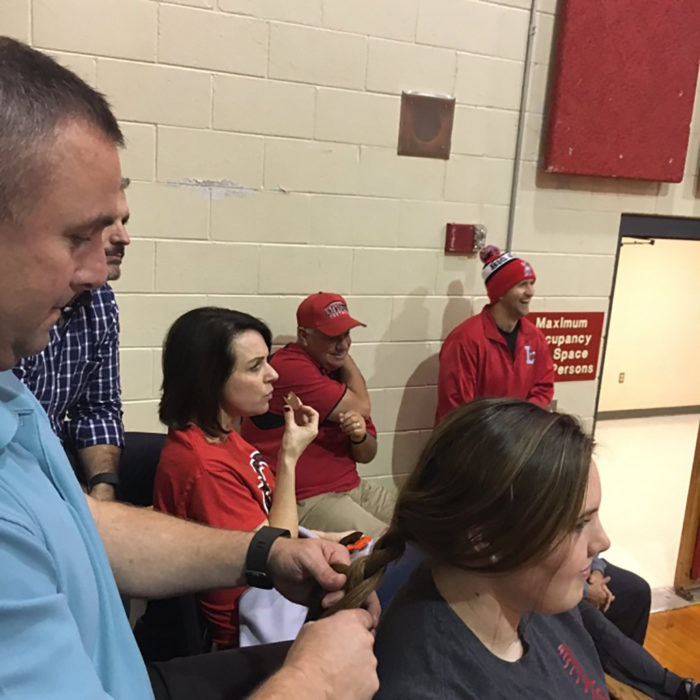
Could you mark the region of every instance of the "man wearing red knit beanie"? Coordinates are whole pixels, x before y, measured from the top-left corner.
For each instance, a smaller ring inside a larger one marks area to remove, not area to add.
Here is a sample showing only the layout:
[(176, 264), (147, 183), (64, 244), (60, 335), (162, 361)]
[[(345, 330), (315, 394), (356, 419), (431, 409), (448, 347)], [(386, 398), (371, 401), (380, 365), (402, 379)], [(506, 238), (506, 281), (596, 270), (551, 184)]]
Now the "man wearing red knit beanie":
[(534, 294), (535, 272), (529, 263), (508, 253), (502, 253), (496, 246), (487, 246), (479, 252), (484, 265), (482, 274), (490, 302), (481, 313), (462, 322), (446, 337), (440, 352), (436, 424), (454, 408), (479, 397), (507, 397), (526, 399), (545, 408), (549, 405), (553, 396), (553, 365), (545, 337), (534, 325), (525, 318), (529, 311), (529, 304)]

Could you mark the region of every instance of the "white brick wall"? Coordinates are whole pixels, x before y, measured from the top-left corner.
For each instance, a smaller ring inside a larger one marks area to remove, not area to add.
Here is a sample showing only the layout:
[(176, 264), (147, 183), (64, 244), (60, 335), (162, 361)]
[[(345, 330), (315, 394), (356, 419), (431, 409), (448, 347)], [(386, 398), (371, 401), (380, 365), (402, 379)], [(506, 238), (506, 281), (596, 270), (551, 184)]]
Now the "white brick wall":
[(313, 198), (311, 224), (309, 229), (310, 241), (315, 244), (328, 244), (345, 246), (394, 247), (398, 245), (399, 220), (399, 200), (365, 197), (322, 196)]
[[(127, 428), (156, 430), (161, 340), (173, 320), (184, 311), (208, 303), (243, 309), (267, 319), (279, 344), (294, 334), (294, 312), (303, 295), (320, 289), (346, 293), (353, 313), (369, 325), (354, 332), (354, 352), (370, 384), (380, 443), (379, 456), (361, 472), (386, 484), (407, 473), (432, 427), (439, 342), (459, 321), (480, 310), (486, 301), (476, 258), (443, 255), (446, 222), (486, 223), (490, 242), (504, 246), (530, 0), (44, 0), (0, 1), (0, 30), (45, 49), (108, 95), (128, 138), (121, 165), (133, 182), (129, 191), (133, 241), (116, 288), (121, 309), (122, 370)], [(671, 185), (553, 176), (538, 172), (556, 0), (540, 0), (513, 249), (525, 253), (538, 272), (536, 309), (606, 310), (621, 211), (700, 216), (697, 182), (700, 127), (695, 119), (684, 184)], [(401, 90), (453, 94), (457, 101), (450, 161), (397, 157), (396, 148)], [(597, 382), (558, 384), (559, 406), (591, 419)]]
[(309, 293), (333, 288), (342, 294), (349, 294), (351, 290), (353, 262), (353, 248), (347, 248), (316, 246), (283, 246), (275, 245), (262, 247), (260, 257), (260, 278), (258, 291), (264, 294), (286, 294), (290, 293), (304, 296)]
[(267, 139), (265, 145), (264, 182), (265, 189), (270, 190), (280, 189), (287, 191), (355, 194), (359, 186), (359, 147), (355, 145), (296, 140), (278, 139)]
[(445, 188), (445, 198), (452, 201), (475, 202), (487, 202), (504, 205), (509, 203), (513, 164), (512, 160), (490, 158), (486, 157), (462, 156), (455, 155), (448, 161)]
[[(45, 52), (60, 63), (73, 71), (84, 80), (93, 87), (97, 87), (97, 59), (91, 56), (54, 51), (47, 51)], [(2, 21), (0, 17), (0, 27), (3, 27)]]
[(159, 180), (164, 182), (181, 181), (220, 181), (246, 187), (258, 188), (262, 184), (264, 139), (254, 136), (207, 130), (198, 130), (163, 126), (159, 126), (157, 134), (157, 175)]
[(510, 159), (513, 155), (516, 143), (518, 122), (518, 113), (513, 111), (458, 105), (456, 109), (452, 147), (452, 153), (457, 154), (483, 156)]
[(411, 43), (371, 39), (369, 43), (366, 90), (399, 95), (404, 90), (451, 94), (454, 88), (456, 55), (454, 51), (418, 45)]
[(222, 130), (281, 136), (312, 138), (314, 134), (316, 90), (312, 86), (285, 82), (228, 75), (215, 75), (213, 87), (213, 128)]
[(267, 73), (268, 27), (264, 21), (235, 17), (203, 10), (171, 6), (164, 4), (160, 7), (158, 35), (158, 60), (162, 63), (250, 75), (262, 76)]
[(120, 292), (149, 293), (155, 291), (155, 255), (156, 245), (154, 241), (137, 238), (133, 238), (130, 246), (127, 250), (120, 280), (116, 284)]
[(507, 7), (477, 0), (421, 0), (417, 27), (416, 40), (421, 43), (452, 48), (473, 53), (519, 60), (523, 60), (527, 39), (528, 13), (520, 9)]
[(31, 14), (31, 0), (6, 0), (0, 4), (0, 27), (3, 34), (11, 36), (26, 42), (30, 40)]
[(322, 13), (323, 0), (295, 0), (291, 2), (287, 0), (218, 0), (218, 7), (224, 11), (243, 15), (316, 26), (320, 25)]
[(127, 123), (122, 121), (121, 126), (125, 138), (126, 146), (121, 155), (122, 172), (127, 174), (134, 181), (152, 182), (155, 178), (156, 162), (156, 127), (152, 124)]
[(286, 80), (338, 87), (360, 89), (364, 88), (367, 45), (367, 39), (363, 36), (276, 23), (271, 23), (270, 31), (269, 77)]
[(179, 126), (207, 128), (210, 124), (211, 77), (205, 73), (187, 70), (178, 67), (113, 60), (99, 59), (97, 69), (97, 88), (108, 96), (118, 118), (132, 121)]
[(159, 293), (207, 293), (224, 294), (229, 292), (234, 285), (236, 290), (245, 293), (252, 293), (259, 289), (258, 271), (260, 258), (260, 247), (255, 245), (189, 242), (178, 242), (165, 241), (156, 243), (156, 264), (155, 291)]
[[(197, 187), (174, 187), (165, 183), (135, 181), (128, 189), (128, 199), (131, 209), (143, 213), (134, 219), (128, 230), (137, 242), (144, 237), (163, 239), (179, 238), (190, 239), (208, 239), (207, 230), (209, 222), (210, 198), (207, 189), (203, 192)], [(131, 254), (132, 259), (139, 256)]]
[(211, 201), (211, 238), (217, 240), (245, 242), (254, 239), (261, 242), (282, 243), (306, 243), (310, 241), (311, 207), (310, 196), (302, 194), (289, 194), (278, 191), (266, 191), (236, 194)]
[(45, 48), (152, 62), (156, 59), (156, 50), (158, 26), (158, 4), (142, 0), (64, 0), (33, 0), (32, 5), (33, 40), (36, 45)]
[(384, 37), (406, 41), (414, 41), (418, 6), (418, 0), (386, 0), (379, 2), (372, 0), (355, 0), (351, 2), (344, 0), (326, 0), (323, 4), (323, 26), (333, 29), (379, 37)]
[(317, 92), (316, 107), (316, 121), (315, 138), (321, 141), (333, 141), (391, 147), (395, 147), (397, 140), (396, 126), (400, 115), (400, 97), (394, 96), (378, 95), (345, 90), (319, 88)]
[(499, 58), (461, 53), (458, 54), (455, 93), (458, 102), (474, 106), (517, 110), (519, 107), (523, 73), (523, 66), (521, 61), (506, 60)]

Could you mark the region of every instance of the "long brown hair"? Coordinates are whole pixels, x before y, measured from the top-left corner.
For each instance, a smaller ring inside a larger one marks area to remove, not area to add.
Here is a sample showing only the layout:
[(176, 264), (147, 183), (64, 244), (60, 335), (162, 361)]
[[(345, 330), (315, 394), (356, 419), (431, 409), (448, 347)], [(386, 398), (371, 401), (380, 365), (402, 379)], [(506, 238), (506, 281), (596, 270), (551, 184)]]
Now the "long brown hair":
[(529, 402), (507, 399), (480, 399), (456, 409), (437, 427), (419, 458), (417, 465), (400, 491), (390, 526), (369, 556), (354, 561), (349, 569), (345, 597), (327, 615), (340, 608), (358, 607), (378, 585), (387, 564), (401, 556), (408, 541), (414, 543), (433, 561), (465, 569), (497, 574), (513, 571), (542, 559), (574, 529), (585, 497), (593, 443), (572, 416), (547, 411)]

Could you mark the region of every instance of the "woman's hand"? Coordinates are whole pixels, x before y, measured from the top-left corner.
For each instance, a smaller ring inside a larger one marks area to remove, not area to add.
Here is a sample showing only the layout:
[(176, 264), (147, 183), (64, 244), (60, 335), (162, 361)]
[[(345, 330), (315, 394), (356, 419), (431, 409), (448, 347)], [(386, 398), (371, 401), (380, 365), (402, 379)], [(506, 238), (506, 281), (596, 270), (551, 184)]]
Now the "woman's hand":
[(341, 429), (348, 438), (353, 442), (357, 443), (363, 440), (367, 432), (365, 420), (361, 414), (356, 411), (351, 410), (346, 412), (340, 413), (339, 418), (339, 424)]
[(310, 406), (302, 405), (295, 410), (288, 405), (284, 405), (285, 430), (283, 436), (281, 448), (281, 455), (296, 461), (308, 446), (316, 437), (318, 433), (319, 413)]

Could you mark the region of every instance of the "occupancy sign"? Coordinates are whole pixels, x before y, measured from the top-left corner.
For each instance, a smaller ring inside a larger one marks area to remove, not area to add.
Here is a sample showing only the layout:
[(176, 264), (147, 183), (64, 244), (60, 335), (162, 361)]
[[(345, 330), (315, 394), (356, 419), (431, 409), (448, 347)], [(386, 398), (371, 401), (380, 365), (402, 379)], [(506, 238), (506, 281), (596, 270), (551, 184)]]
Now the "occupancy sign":
[(604, 313), (600, 312), (531, 312), (527, 317), (546, 337), (554, 364), (555, 381), (579, 381), (595, 379), (603, 327)]

